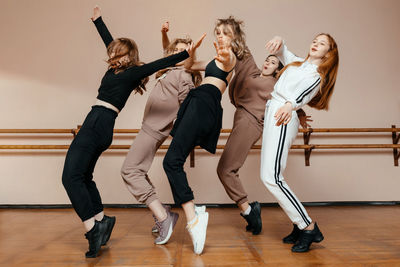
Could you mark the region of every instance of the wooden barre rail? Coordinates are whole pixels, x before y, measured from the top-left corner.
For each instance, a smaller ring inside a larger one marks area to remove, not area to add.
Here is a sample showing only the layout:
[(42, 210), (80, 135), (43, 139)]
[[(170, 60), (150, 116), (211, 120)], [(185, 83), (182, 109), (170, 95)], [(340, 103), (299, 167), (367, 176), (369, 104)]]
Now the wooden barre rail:
[[(388, 132), (400, 132), (400, 128), (310, 128), (306, 130), (302, 129), (299, 129), (299, 133), (306, 133), (310, 132), (313, 133), (346, 133), (369, 132), (383, 132), (381, 133)], [(41, 134), (39, 133), (48, 134), (55, 134), (60, 133), (73, 134), (79, 131), (79, 127), (75, 129), (0, 129), (0, 134)], [(129, 134), (130, 133), (138, 133), (140, 129), (114, 129), (114, 133), (121, 133), (121, 134), (125, 133)], [(221, 133), (231, 133), (232, 129), (221, 129)]]
[[(399, 160), (400, 154), (398, 151), (400, 147), (399, 141), (400, 137), (400, 128), (396, 128), (393, 124), (391, 128), (319, 128), (299, 129), (299, 133), (303, 134), (304, 145), (292, 145), (290, 149), (304, 149), (305, 157), (305, 165), (307, 166), (311, 165), (309, 161), (312, 150), (317, 149), (393, 149), (394, 165), (399, 166)], [(392, 144), (308, 144), (312, 133), (392, 133)], [(0, 134), (71, 134), (75, 137), (81, 126), (79, 126), (75, 129), (0, 129)], [(70, 145), (0, 145), (0, 149), (11, 149), (34, 150), (39, 149), (43, 150), (64, 149), (68, 149)], [(121, 134), (137, 134), (140, 129), (114, 129), (114, 133)], [(108, 149), (129, 149), (131, 145), (111, 145)], [(190, 155), (190, 159), (191, 167), (194, 167), (194, 149)], [(221, 129), (221, 134), (226, 134), (231, 132), (231, 129)], [(168, 149), (169, 145), (161, 145), (159, 149)], [(261, 149), (261, 145), (254, 145), (251, 149)], [(226, 145), (217, 145), (217, 149), (224, 149)], [(197, 146), (196, 149), (201, 148)]]
[[(331, 144), (327, 145), (321, 144), (317, 144), (313, 145), (292, 145), (290, 149), (372, 149), (387, 148), (391, 149), (395, 148), (400, 149), (400, 144)], [(70, 145), (0, 145), (0, 149), (41, 149), (45, 150), (58, 149), (68, 149)], [(130, 145), (112, 145), (107, 149), (130, 149)], [(159, 149), (167, 149), (170, 147), (167, 145), (161, 145)], [(254, 145), (251, 149), (261, 149), (261, 145)], [(217, 145), (217, 149), (224, 149), (226, 145)], [(201, 146), (196, 146), (195, 149), (201, 149)]]

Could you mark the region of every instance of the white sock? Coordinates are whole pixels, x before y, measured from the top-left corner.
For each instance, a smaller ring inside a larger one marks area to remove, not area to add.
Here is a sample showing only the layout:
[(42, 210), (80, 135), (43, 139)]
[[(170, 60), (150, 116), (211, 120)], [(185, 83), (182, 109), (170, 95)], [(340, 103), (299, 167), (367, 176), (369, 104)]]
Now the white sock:
[(197, 214), (191, 221), (186, 224), (189, 226), (190, 226), (195, 223), (198, 218)]
[(251, 211), (251, 206), (249, 205), (247, 209), (245, 209), (247, 210), (241, 213), (244, 215), (249, 215)]

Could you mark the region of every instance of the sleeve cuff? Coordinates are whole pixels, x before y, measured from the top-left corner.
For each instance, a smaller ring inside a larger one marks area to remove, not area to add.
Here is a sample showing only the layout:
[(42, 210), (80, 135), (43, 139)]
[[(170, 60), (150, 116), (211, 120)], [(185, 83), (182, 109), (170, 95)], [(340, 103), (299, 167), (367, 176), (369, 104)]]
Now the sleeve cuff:
[(96, 25), (103, 23), (102, 16), (99, 17), (95, 20), (92, 22)]
[(285, 104), (289, 102), (292, 106), (292, 110), (295, 111), (297, 110), (298, 106), (297, 106), (295, 101), (290, 99), (286, 101)]
[(184, 58), (183, 59), (183, 60), (189, 58), (189, 54), (187, 50), (185, 50), (180, 53), (180, 57)]

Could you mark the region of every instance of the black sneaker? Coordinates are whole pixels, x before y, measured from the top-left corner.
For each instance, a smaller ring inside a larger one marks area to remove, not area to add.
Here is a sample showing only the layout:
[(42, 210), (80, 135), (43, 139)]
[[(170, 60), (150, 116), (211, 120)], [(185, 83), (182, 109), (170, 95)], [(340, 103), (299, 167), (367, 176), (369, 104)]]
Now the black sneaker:
[(95, 224), (93, 228), (85, 234), (85, 236), (89, 243), (89, 250), (85, 253), (86, 258), (93, 258), (97, 257), (101, 247), (102, 241), (106, 232), (107, 228), (106, 224), (101, 221), (102, 222), (96, 221), (95, 220)]
[(298, 240), (300, 236), (301, 231), (296, 224), (293, 224), (293, 229), (291, 233), (287, 236), (282, 239), (283, 243), (290, 244), (295, 244)]
[(310, 246), (312, 242), (316, 242), (317, 243), (321, 242), (324, 238), (316, 223), (315, 222), (314, 229), (312, 230), (302, 230), (300, 234), (299, 240), (296, 243), (292, 248), (292, 252), (305, 252), (309, 251)]
[(106, 245), (106, 244), (110, 238), (111, 234), (115, 224), (116, 218), (115, 216), (109, 217), (111, 216), (104, 215), (102, 221), (106, 226), (106, 231), (103, 238), (101, 245), (102, 246)]
[(250, 202), (251, 210), (249, 215), (244, 215), (241, 213), (240, 215), (246, 220), (248, 224), (246, 227), (246, 231), (250, 231), (254, 234), (252, 235), (259, 235), (262, 229), (261, 210), (261, 205), (256, 201), (251, 203)]

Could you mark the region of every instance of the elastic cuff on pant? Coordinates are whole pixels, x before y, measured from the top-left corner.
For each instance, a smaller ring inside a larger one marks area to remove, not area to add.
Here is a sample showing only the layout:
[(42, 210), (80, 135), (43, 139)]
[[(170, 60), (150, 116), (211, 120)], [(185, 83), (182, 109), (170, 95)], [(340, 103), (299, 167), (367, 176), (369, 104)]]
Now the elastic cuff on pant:
[(248, 202), (248, 200), (247, 196), (243, 198), (236, 202), (236, 203), (238, 206), (246, 202)]
[(190, 197), (183, 199), (180, 201), (175, 203), (175, 204), (180, 205), (181, 205), (190, 201), (193, 201), (194, 200), (194, 196)]
[(154, 201), (158, 199), (157, 195), (154, 193), (145, 200), (145, 204), (148, 206)]
[(296, 223), (299, 229), (302, 230), (303, 230), (310, 225), (312, 222), (310, 222), (310, 224), (304, 223), (306, 222), (300, 222), (302, 223), (297, 224), (299, 223)]
[(104, 209), (102, 206), (101, 208), (95, 209), (94, 212), (94, 216), (104, 211)]
[(95, 212), (91, 213), (83, 217), (80, 217), (81, 221), (83, 222), (90, 219), (94, 217), (97, 213), (93, 213)]

